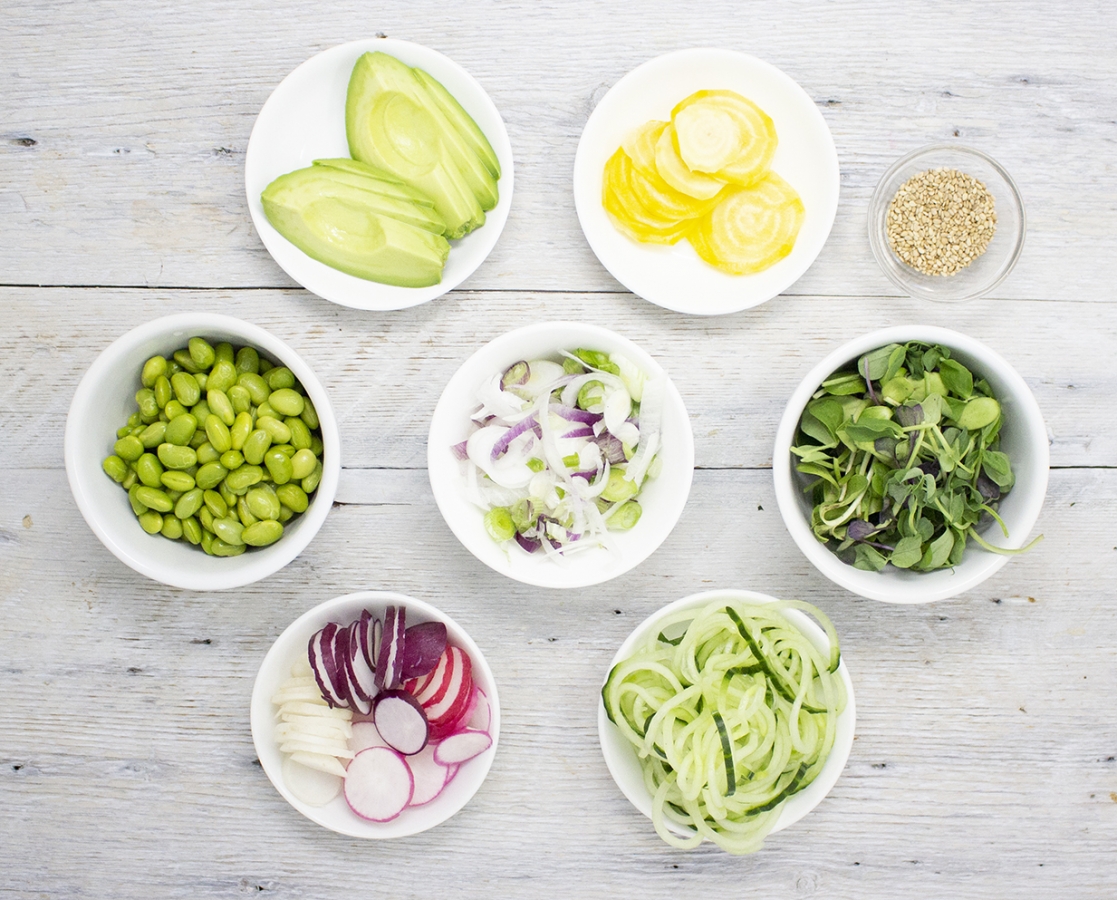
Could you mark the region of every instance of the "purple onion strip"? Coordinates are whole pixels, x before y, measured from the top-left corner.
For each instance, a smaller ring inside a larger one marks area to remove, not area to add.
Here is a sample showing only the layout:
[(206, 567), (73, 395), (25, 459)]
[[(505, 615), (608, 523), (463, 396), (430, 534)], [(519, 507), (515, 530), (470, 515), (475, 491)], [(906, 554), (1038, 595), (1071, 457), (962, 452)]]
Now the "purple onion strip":
[(529, 416), (519, 422), (498, 439), (495, 443), (491, 452), (491, 459), (495, 461), (504, 453), (506, 452), (511, 442), (529, 430), (537, 428), (537, 424), (534, 416)]

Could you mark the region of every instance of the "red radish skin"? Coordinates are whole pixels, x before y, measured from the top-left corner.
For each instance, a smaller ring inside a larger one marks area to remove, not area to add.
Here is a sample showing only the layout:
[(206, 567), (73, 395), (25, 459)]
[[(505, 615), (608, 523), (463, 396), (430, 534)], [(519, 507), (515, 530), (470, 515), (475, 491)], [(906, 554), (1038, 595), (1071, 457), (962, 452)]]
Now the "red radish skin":
[(334, 657), (340, 683), (339, 688), (343, 688), (348, 696), (350, 705), (357, 713), (366, 714), (372, 709), (371, 699), (361, 688), (352, 669), (350, 642), (351, 628), (339, 626), (335, 633), (334, 646)]
[(405, 651), (401, 677), (406, 680), (425, 675), (436, 666), (447, 645), (447, 630), (445, 624), (440, 622), (424, 622), (410, 627), (406, 630)]
[(444, 765), (461, 764), (477, 756), (492, 746), (492, 738), (488, 732), (466, 729), (455, 733), (449, 736), (436, 745), (434, 751), (434, 760)]
[(350, 763), (345, 779), (344, 792), (346, 801), (355, 814), (364, 819), (375, 822), (386, 822), (396, 818), (410, 804), (414, 791), (414, 777), (404, 757), (389, 747), (373, 747), (359, 752)]
[(406, 640), (405, 611), (403, 607), (388, 606), (384, 621), (384, 631), (379, 652), (376, 675), (381, 686), (390, 690), (399, 687)]
[(452, 778), (451, 768), (441, 765), (433, 759), (434, 747), (430, 744), (420, 752), (406, 759), (412, 771), (414, 782), (414, 790), (410, 806), (420, 806), (430, 802), (438, 797)]
[(454, 675), (454, 671), (457, 661), (457, 656), (451, 646), (442, 655), (430, 681), (424, 688), (415, 695), (417, 700), (426, 706), (441, 701), (449, 687)]
[(378, 671), (380, 647), (382, 642), (383, 628), (382, 620), (378, 618), (373, 618), (373, 625), (372, 638), (370, 644), (370, 656), (369, 663), (371, 668), (379, 675)]
[(313, 635), (308, 646), (308, 660), (321, 695), (328, 705), (335, 708), (348, 706), (347, 698), (338, 693), (330, 673), (332, 669), (327, 657), (332, 657), (333, 638), (337, 625), (329, 622), (325, 627)]
[(348, 708), (352, 706), (348, 688), (348, 681), (344, 669), (344, 654), (339, 654), (339, 633), (348, 631), (335, 623), (330, 623), (327, 627), (332, 626), (328, 636), (323, 636), (322, 653), (326, 672), (334, 691), (342, 700), (341, 705)]
[(441, 722), (461, 714), (472, 692), (472, 666), (470, 658), (464, 651), (457, 647), (452, 647), (447, 651), (453, 656), (453, 666), (448, 684), (427, 701), (421, 701), (429, 719), (433, 722)]
[(375, 702), (374, 713), (374, 723), (380, 735), (387, 744), (404, 755), (411, 755), (419, 752), (427, 745), (430, 731), (427, 718), (420, 704), (408, 692), (399, 689), (380, 692)]
[(368, 631), (362, 620), (357, 620), (349, 627), (349, 671), (360, 693), (370, 701), (375, 698), (378, 691), (375, 681), (375, 672), (368, 666), (362, 643)]

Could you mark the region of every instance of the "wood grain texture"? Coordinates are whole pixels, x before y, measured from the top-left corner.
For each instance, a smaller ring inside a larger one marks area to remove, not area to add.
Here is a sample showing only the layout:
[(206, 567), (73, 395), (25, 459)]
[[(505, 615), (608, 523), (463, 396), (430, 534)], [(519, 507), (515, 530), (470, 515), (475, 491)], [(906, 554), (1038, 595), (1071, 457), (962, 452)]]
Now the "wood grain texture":
[(516, 159), (516, 199), (504, 234), (491, 257), (465, 285), (475, 289), (618, 290), (617, 284), (597, 262), (580, 232), (570, 191), (574, 154), (582, 127), (598, 98), (631, 68), (664, 52), (694, 46), (718, 46), (752, 53), (786, 70), (818, 104), (834, 135), (842, 168), (842, 193), (832, 239), (794, 293), (881, 296), (897, 293), (876, 268), (867, 244), (865, 211), (873, 186), (891, 162), (910, 149), (944, 140), (976, 145), (1001, 161), (1019, 182), (1029, 217), (1028, 241), (1016, 272), (997, 290), (997, 297), (1109, 300), (1117, 272), (1117, 211), (1111, 201), (1117, 104), (1110, 87), (1117, 73), (1110, 37), (1117, 28), (1117, 11), (1109, 4), (1073, 2), (1048, 13), (1042, 5), (947, 3), (902, 8), (888, 2), (686, 4), (639, 2), (618, 7), (592, 2), (447, 4), (396, 0), (369, 6), (349, 0), (332, 4), (328, 13), (297, 0), (260, 4), (204, 2), (177, 7), (135, 3), (19, 4), (0, 12), (5, 54), (0, 70), (0, 235), (0, 281), (10, 284), (104, 284), (154, 286), (283, 286), (291, 283), (267, 255), (251, 226), (243, 190), (244, 155), (255, 115), (273, 88), (298, 64), (327, 46), (379, 33), (432, 46), (463, 65), (489, 92), (507, 123)]
[[(899, 5), (881, 0), (770, 3), (402, 2), (144, 4), (100, 2), (0, 4), (0, 417), (7, 474), (0, 529), (0, 898), (321, 898), (713, 896), (855, 898), (1107, 898), (1117, 895), (1117, 429), (1109, 410), (1117, 390), (1117, 240), (1115, 7), (1100, 3)], [(1016, 366), (1036, 396), (1049, 428), (1053, 469), (1037, 546), (960, 599), (925, 606), (895, 607), (857, 598), (824, 580), (795, 548), (778, 516), (769, 469), (775, 428), (792, 388), (830, 348), (877, 327), (910, 322), (947, 325), (986, 342)], [(106, 345), (137, 324), (187, 308), (226, 312), (259, 324), (295, 347), (326, 384), (342, 427), (344, 469), (335, 507), (307, 551), (274, 576), (229, 594), (179, 591), (142, 578), (106, 551), (80, 517), (62, 469), (62, 431), (79, 377)], [(378, 314), (338, 308), (292, 286), (255, 237), (243, 194), (243, 156), (256, 113), (278, 81), (314, 52), (377, 31), (429, 45), (459, 61), (488, 90), (506, 120), (516, 156), (516, 192), (509, 223), (492, 256), (458, 292), (411, 310)], [(490, 572), (460, 545), (438, 514), (424, 469), (429, 416), (447, 380), (479, 345), (519, 325), (563, 318), (606, 325), (646, 347), (674, 377), (692, 418), (698, 464), (690, 500), (674, 533), (643, 565), (603, 587), (568, 592), (531, 589)], [(569, 186), (579, 134), (593, 106), (627, 70), (665, 51), (700, 45), (736, 48), (773, 62), (805, 86), (833, 131), (843, 171), (835, 230), (817, 262), (786, 296), (733, 316), (698, 320), (663, 311), (624, 291), (597, 262), (579, 230)], [(817, 810), (748, 859), (668, 849), (616, 789), (600, 757), (595, 720), (599, 685), (616, 647), (641, 620), (673, 599), (723, 585), (812, 600), (834, 618), (857, 693), (857, 738), (844, 775)], [(484, 651), (500, 685), (504, 729), (491, 775), (464, 811), (432, 831), (403, 841), (362, 843), (304, 821), (273, 789), (256, 760), (247, 719), (252, 680), (271, 642), (301, 612), (333, 596), (366, 588), (395, 590), (433, 602), (463, 624)], [(978, 146), (1003, 162), (1022, 187), (1030, 224), (1023, 258), (993, 298), (950, 307), (898, 297), (872, 261), (864, 228), (868, 196), (885, 167), (907, 150), (945, 138)]]

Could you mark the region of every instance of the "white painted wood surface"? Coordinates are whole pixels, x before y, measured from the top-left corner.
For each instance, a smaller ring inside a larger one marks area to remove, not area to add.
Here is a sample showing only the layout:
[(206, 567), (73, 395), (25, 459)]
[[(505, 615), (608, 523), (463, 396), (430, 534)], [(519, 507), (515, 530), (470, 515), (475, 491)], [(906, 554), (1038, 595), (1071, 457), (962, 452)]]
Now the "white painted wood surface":
[[(0, 529), (0, 897), (390, 897), (681, 896), (1108, 898), (1117, 895), (1117, 442), (1111, 398), (1117, 394), (1117, 188), (1116, 11), (1108, 4), (830, 3), (428, 3), (234, 2), (175, 5), (37, 2), (0, 5), (0, 412), (7, 473)], [(768, 468), (776, 422), (796, 382), (829, 347), (880, 325), (919, 321), (953, 326), (993, 345), (1019, 369), (1037, 396), (1051, 432), (1053, 468), (1039, 546), (957, 601), (898, 609), (851, 596), (822, 579), (796, 550), (777, 515)], [(311, 547), (284, 571), (236, 593), (202, 594), (165, 588), (128, 570), (101, 546), (76, 511), (62, 467), (62, 429), (76, 380), (106, 344), (136, 324), (186, 307), (234, 312), (291, 342), (325, 381), (342, 422), (345, 469), (336, 507)], [(413, 310), (380, 315), (337, 308), (292, 286), (254, 236), (242, 192), (243, 154), (256, 111), (286, 72), (321, 48), (379, 32), (432, 45), (466, 66), (490, 93), (507, 121), (517, 160), (514, 211), (495, 252), (461, 291)], [(426, 422), (445, 381), (477, 345), (513, 327), (550, 317), (605, 323), (647, 347), (675, 378), (693, 419), (698, 467), (689, 504), (674, 534), (644, 565), (604, 587), (578, 592), (534, 591), (486, 570), (460, 546), (438, 516), (424, 471)], [(595, 100), (628, 69), (666, 50), (704, 44), (750, 51), (785, 69), (818, 101), (837, 142), (844, 180), (835, 231), (815, 266), (783, 297), (741, 314), (702, 321), (662, 311), (624, 292), (595, 260), (578, 228), (568, 185), (579, 132)], [(846, 772), (818, 810), (747, 859), (668, 849), (614, 787), (601, 759), (594, 726), (597, 688), (616, 646), (643, 617), (675, 598), (715, 586), (739, 586), (815, 601), (834, 617), (857, 691), (859, 732)], [(485, 651), (501, 687), (505, 724), (495, 765), (482, 790), (456, 818), (419, 837), (380, 844), (339, 837), (299, 817), (274, 790), (254, 760), (247, 705), (256, 668), (274, 637), (303, 610), (334, 595), (368, 587), (398, 590), (435, 602), (465, 626)], [(866, 201), (879, 174), (903, 151), (946, 138), (986, 149), (1018, 178), (1030, 220), (1024, 258), (993, 298), (951, 308), (900, 298), (874, 266), (864, 234)]]

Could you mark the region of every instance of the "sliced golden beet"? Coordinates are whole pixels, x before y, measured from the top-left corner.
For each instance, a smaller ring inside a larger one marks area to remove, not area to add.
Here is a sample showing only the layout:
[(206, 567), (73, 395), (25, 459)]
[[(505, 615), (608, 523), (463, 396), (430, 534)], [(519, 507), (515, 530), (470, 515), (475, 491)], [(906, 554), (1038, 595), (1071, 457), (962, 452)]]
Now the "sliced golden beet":
[(707, 200), (716, 196), (726, 183), (724, 179), (691, 170), (679, 155), (674, 126), (669, 125), (663, 129), (656, 143), (656, 169), (665, 182), (677, 191), (698, 199)]
[(680, 159), (694, 172), (708, 173), (719, 179), (742, 185), (749, 185), (761, 179), (767, 170), (779, 142), (773, 121), (761, 108), (736, 92), (725, 90), (701, 90), (685, 98), (672, 110), (672, 120)]
[(656, 172), (648, 173), (640, 169), (633, 159), (628, 180), (629, 187), (644, 208), (657, 217), (678, 221), (697, 218), (707, 212), (717, 201), (720, 194), (706, 200), (701, 200), (677, 191), (665, 182)]
[(769, 172), (765, 178), (750, 187), (730, 189), (713, 209), (700, 219), (688, 237), (701, 258), (721, 270), (736, 275), (756, 273), (768, 268), (789, 254), (794, 246), (805, 212), (803, 204), (796, 191), (775, 173)]
[(658, 215), (644, 207), (632, 189), (631, 180), (634, 169), (632, 161), (620, 147), (605, 165), (602, 198), (603, 205), (617, 229), (637, 242), (674, 244), (684, 237), (693, 225), (694, 220), (676, 220)]
[(621, 145), (637, 170), (646, 174), (658, 176), (656, 165), (656, 144), (662, 132), (670, 123), (652, 119), (630, 132)]

